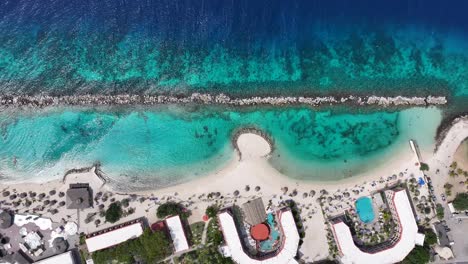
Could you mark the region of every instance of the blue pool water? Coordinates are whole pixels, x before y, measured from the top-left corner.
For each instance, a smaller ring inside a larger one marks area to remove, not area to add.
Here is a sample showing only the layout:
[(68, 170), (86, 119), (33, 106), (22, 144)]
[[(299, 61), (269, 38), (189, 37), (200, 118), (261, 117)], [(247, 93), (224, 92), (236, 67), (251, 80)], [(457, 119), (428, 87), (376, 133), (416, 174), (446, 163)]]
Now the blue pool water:
[(270, 238), (267, 240), (260, 243), (260, 249), (263, 251), (271, 251), (275, 243), (279, 237), (279, 233), (277, 229), (275, 227), (274, 219), (274, 215), (271, 213), (267, 215), (267, 222), (270, 227)]
[(375, 217), (374, 212), (372, 205), (372, 199), (368, 197), (360, 197), (356, 202), (355, 207), (356, 205), (356, 210), (358, 214), (361, 221), (365, 223), (369, 223), (373, 221)]

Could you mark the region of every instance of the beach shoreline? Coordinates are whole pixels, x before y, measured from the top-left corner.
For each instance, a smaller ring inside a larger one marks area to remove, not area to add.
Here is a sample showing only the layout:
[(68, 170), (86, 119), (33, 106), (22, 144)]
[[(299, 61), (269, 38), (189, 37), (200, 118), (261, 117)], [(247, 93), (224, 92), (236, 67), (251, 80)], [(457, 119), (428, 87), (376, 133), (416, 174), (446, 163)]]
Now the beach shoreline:
[[(78, 170), (71, 171), (66, 178), (42, 183), (0, 184), (0, 190), (18, 193), (45, 192), (49, 190), (66, 191), (69, 183), (86, 182), (90, 183), (95, 193), (99, 193), (112, 198), (105, 201), (95, 198), (96, 203), (105, 208), (112, 201), (132, 198), (131, 207), (135, 206), (135, 213), (122, 218), (120, 222), (128, 221), (137, 217), (147, 217), (150, 223), (158, 221), (155, 213), (148, 213), (155, 208), (166, 201), (181, 202), (191, 213), (189, 223), (201, 221), (207, 206), (217, 203), (221, 208), (235, 204), (240, 204), (256, 197), (261, 197), (268, 202), (270, 210), (280, 207), (285, 200), (293, 199), (301, 209), (306, 236), (300, 250), (309, 261), (315, 261), (327, 258), (329, 253), (326, 239), (327, 233), (327, 217), (333, 214), (329, 210), (325, 216), (319, 198), (323, 193), (337, 194), (359, 188), (359, 196), (369, 195), (390, 185), (421, 175), (418, 155), (411, 149), (410, 144), (390, 161), (385, 162), (366, 173), (342, 180), (330, 182), (315, 182), (293, 179), (282, 174), (269, 164), (268, 158), (272, 150), (270, 142), (257, 133), (248, 132), (240, 133), (236, 138), (236, 145), (240, 154), (230, 160), (228, 164), (219, 170), (208, 175), (182, 183), (155, 190), (123, 191), (115, 189), (111, 182), (104, 184), (103, 178), (98, 176), (93, 169), (85, 168)], [(435, 153), (422, 153), (425, 163), (427, 159), (431, 170), (441, 164), (451, 163), (451, 150), (455, 151), (462, 140), (468, 137), (468, 120), (464, 119), (454, 124), (443, 142), (444, 148)], [(92, 222), (83, 222), (82, 216), (79, 225), (80, 231), (87, 233), (109, 227), (113, 224), (103, 222), (96, 224)], [(59, 214), (49, 216), (55, 221), (72, 216), (77, 212), (62, 209)], [(90, 208), (88, 215), (98, 208)], [(15, 210), (26, 210), (19, 208)]]

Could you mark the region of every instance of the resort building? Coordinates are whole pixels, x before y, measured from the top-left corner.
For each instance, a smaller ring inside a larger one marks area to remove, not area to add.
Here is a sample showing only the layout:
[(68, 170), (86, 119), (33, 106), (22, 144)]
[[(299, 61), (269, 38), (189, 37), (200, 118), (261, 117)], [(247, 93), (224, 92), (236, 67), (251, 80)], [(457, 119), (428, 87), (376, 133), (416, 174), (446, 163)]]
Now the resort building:
[(166, 225), (166, 226), (172, 240), (175, 254), (176, 253), (189, 249), (189, 247), (185, 232), (180, 218), (178, 215), (167, 218), (165, 221)]
[[(275, 241), (265, 241), (269, 243), (277, 243), (275, 249), (269, 252), (260, 252), (256, 254), (251, 254), (249, 249), (245, 242), (245, 239), (241, 239), (242, 235), (242, 227), (238, 228), (235, 220), (232, 214), (228, 209), (218, 214), (218, 220), (224, 236), (225, 245), (222, 249), (223, 256), (231, 257), (235, 262), (245, 264), (253, 263), (272, 264), (289, 264), (298, 263), (295, 259), (297, 252), (300, 238), (292, 212), (288, 209), (284, 209), (276, 212), (279, 231), (282, 235), (273, 239)], [(261, 239), (271, 239), (271, 235), (268, 225), (265, 224), (267, 236)], [(254, 226), (260, 225), (259, 223)]]
[(88, 208), (92, 206), (92, 199), (91, 190), (89, 186), (89, 184), (83, 184), (80, 183), (76, 184), (70, 184), (69, 188), (66, 193), (66, 205), (68, 209), (83, 209)]
[(422, 245), (424, 241), (424, 235), (419, 233), (412, 207), (405, 189), (399, 190), (389, 190), (385, 191), (385, 195), (390, 211), (395, 223), (395, 228), (392, 237), (385, 242), (371, 247), (358, 247), (354, 241), (351, 229), (342, 220), (337, 220), (332, 223), (332, 228), (340, 254), (341, 263), (394, 263), (402, 261), (416, 245)]
[(143, 226), (142, 222), (138, 219), (103, 230), (87, 235), (85, 242), (90, 253), (100, 250), (112, 247), (131, 239), (137, 238), (143, 234)]
[(74, 251), (67, 251), (67, 252), (57, 255), (41, 260), (34, 263), (41, 264), (77, 264), (81, 262), (77, 259), (77, 258), (74, 253)]

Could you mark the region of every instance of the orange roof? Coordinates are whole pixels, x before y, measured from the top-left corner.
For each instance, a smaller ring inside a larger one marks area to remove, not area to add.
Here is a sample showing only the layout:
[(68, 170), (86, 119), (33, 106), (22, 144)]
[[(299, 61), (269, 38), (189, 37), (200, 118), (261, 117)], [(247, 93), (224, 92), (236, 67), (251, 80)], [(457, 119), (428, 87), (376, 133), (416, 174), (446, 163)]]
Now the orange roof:
[(270, 232), (268, 225), (261, 223), (262, 224), (258, 224), (252, 227), (250, 231), (252, 238), (253, 238), (258, 241), (260, 241), (268, 239)]

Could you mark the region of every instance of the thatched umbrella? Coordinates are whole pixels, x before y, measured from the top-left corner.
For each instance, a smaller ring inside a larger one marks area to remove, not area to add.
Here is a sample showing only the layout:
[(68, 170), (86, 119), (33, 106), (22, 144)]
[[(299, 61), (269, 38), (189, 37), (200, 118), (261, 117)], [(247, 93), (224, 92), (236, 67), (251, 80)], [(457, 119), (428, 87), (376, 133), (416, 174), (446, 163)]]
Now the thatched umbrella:
[(239, 195), (239, 191), (237, 190), (235, 190), (233, 194), (235, 195), (233, 196), (238, 196)]
[(316, 192), (313, 190), (312, 189), (309, 193), (310, 198), (311, 197), (315, 196)]
[(4, 191), (2, 194), (3, 197), (7, 197), (10, 196), (10, 192), (8, 191)]
[(260, 186), (256, 186), (255, 189), (255, 191), (258, 191), (256, 192), (260, 191), (261, 187), (260, 189)]
[(288, 191), (288, 187), (284, 186), (286, 187), (282, 187), (281, 190), (281, 192), (282, 190), (285, 195)]
[(20, 198), (26, 198), (27, 197), (27, 193), (25, 192), (24, 192), (20, 194)]
[(250, 189), (250, 186), (248, 185), (245, 186), (245, 190), (247, 193)]

